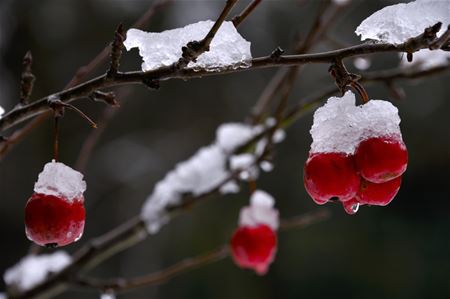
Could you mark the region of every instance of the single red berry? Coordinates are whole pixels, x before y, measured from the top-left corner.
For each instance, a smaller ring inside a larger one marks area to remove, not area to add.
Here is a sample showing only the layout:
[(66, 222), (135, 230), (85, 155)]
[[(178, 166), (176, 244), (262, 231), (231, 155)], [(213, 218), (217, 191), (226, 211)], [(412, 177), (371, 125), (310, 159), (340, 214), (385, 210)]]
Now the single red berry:
[(361, 183), (360, 189), (357, 195), (358, 200), (362, 203), (370, 205), (384, 206), (390, 203), (399, 191), (401, 183), (401, 176), (394, 179), (384, 183), (378, 183), (380, 184), (370, 182), (363, 179)]
[(325, 204), (329, 200), (335, 197), (342, 201), (346, 201), (349, 200), (355, 196), (358, 190), (360, 183), (360, 176), (358, 175), (354, 165), (353, 157), (344, 153), (313, 153), (308, 159), (305, 164), (304, 171), (304, 184), (308, 193), (317, 204)]
[(362, 204), (356, 199), (358, 198), (353, 198), (349, 200), (342, 203), (344, 209), (347, 214), (352, 215), (356, 214)]
[(266, 273), (270, 264), (273, 260), (276, 252), (277, 241), (277, 237), (274, 231), (268, 226), (264, 224), (252, 227), (246, 226), (240, 227), (236, 230), (230, 242), (232, 256), (235, 262), (239, 267), (244, 268), (253, 269), (257, 274), (262, 275)]
[(402, 140), (392, 137), (373, 137), (365, 140), (361, 142), (356, 150), (355, 157), (356, 165), (362, 177), (367, 180), (374, 183), (381, 183), (389, 181), (402, 175), (407, 168), (408, 156), (406, 147)]
[(62, 197), (37, 193), (34, 193), (28, 201), (25, 208), (25, 228), (27, 237), (32, 241), (41, 246), (54, 247), (67, 245), (78, 240), (81, 236), (83, 232), (85, 221), (85, 211), (83, 203), (83, 198), (76, 198), (70, 201)]

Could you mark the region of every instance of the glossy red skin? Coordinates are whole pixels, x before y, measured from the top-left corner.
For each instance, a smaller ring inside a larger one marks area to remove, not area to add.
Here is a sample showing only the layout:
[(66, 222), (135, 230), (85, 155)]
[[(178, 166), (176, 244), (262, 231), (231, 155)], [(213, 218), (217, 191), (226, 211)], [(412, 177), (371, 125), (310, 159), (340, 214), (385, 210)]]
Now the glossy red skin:
[(364, 180), (361, 181), (361, 185), (357, 197), (360, 202), (364, 204), (381, 206), (385, 206), (389, 204), (393, 199), (399, 191), (401, 183), (401, 176), (387, 182), (377, 184)]
[(355, 153), (355, 159), (357, 168), (364, 179), (374, 183), (384, 183), (400, 176), (404, 173), (407, 167), (408, 157), (408, 153), (405, 144), (400, 140), (393, 137), (375, 137), (364, 140), (360, 143)]
[(69, 201), (67, 199), (49, 195), (34, 193), (28, 201), (25, 208), (25, 224), (26, 234), (29, 239), (37, 244), (42, 246), (53, 247), (63, 246), (78, 240), (81, 236), (83, 232), (85, 221), (85, 211), (83, 203), (83, 198)]
[(353, 157), (344, 153), (313, 153), (308, 159), (305, 164), (304, 171), (304, 184), (307, 192), (317, 204), (324, 204), (334, 197), (338, 197), (340, 201), (345, 201), (349, 200), (355, 196), (360, 186), (360, 177), (357, 172), (354, 163)]
[(262, 224), (254, 227), (239, 227), (234, 233), (230, 242), (231, 253), (234, 261), (240, 268), (253, 269), (258, 275), (264, 275), (267, 271), (270, 264), (273, 260), (275, 256), (277, 245), (277, 237), (275, 232), (267, 225)]
[[(363, 204), (359, 202), (357, 198), (356, 197), (344, 202), (342, 202), (342, 204), (344, 209), (347, 214), (352, 215), (356, 214), (360, 206), (363, 205)], [(357, 205), (359, 206), (354, 206)]]

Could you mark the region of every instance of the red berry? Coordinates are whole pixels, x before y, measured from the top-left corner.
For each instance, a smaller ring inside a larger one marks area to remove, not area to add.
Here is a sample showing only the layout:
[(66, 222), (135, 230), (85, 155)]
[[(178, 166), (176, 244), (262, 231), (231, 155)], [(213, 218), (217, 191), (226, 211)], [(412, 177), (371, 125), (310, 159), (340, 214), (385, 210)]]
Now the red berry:
[(387, 182), (378, 184), (376, 183), (372, 183), (363, 179), (361, 183), (360, 189), (357, 196), (359, 201), (362, 203), (370, 205), (384, 206), (390, 203), (399, 191), (401, 183), (401, 177), (399, 177), (394, 179)]
[(376, 137), (367, 139), (361, 142), (356, 150), (355, 157), (357, 168), (360, 172), (361, 176), (367, 180), (374, 183), (383, 183), (398, 177), (406, 170), (408, 158), (408, 154), (405, 144), (399, 139), (391, 137)]
[(262, 224), (257, 226), (251, 227), (246, 226), (238, 228), (233, 235), (230, 243), (232, 256), (235, 262), (239, 267), (244, 268), (253, 269), (257, 274), (262, 275), (266, 273), (270, 264), (273, 260), (275, 255), (277, 243), (277, 237), (274, 231), (267, 225)]
[(304, 184), (306, 189), (309, 194), (317, 204), (324, 204), (333, 197), (336, 197), (343, 201), (349, 200), (355, 196), (358, 190), (360, 183), (360, 176), (358, 175), (354, 165), (353, 157), (342, 153), (313, 153), (308, 159), (305, 164), (304, 171)]
[(359, 208), (362, 204), (355, 198), (353, 198), (343, 203), (342, 202), (344, 210), (347, 214), (352, 215), (356, 214)]
[(52, 247), (63, 246), (76, 241), (80, 238), (83, 232), (85, 221), (85, 210), (83, 204), (83, 198), (74, 199), (70, 201), (64, 198), (51, 195), (34, 193), (28, 201), (25, 208), (25, 224), (26, 234), (29, 239), (39, 245), (43, 246)]

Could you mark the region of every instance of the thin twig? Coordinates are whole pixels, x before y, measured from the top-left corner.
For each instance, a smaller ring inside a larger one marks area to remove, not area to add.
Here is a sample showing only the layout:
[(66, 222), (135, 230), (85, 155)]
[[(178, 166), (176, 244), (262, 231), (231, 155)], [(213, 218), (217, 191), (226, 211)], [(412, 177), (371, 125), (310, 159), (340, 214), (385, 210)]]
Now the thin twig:
[(20, 105), (26, 105), (32, 92), (35, 80), (35, 76), (33, 74), (31, 69), (32, 65), (32, 56), (31, 51), (28, 51), (25, 55), (23, 59), (23, 64), (22, 62), (23, 68), (21, 77), (20, 92)]
[(232, 21), (234, 26), (237, 27), (248, 17), (261, 2), (263, 0), (253, 0), (240, 14), (233, 17)]

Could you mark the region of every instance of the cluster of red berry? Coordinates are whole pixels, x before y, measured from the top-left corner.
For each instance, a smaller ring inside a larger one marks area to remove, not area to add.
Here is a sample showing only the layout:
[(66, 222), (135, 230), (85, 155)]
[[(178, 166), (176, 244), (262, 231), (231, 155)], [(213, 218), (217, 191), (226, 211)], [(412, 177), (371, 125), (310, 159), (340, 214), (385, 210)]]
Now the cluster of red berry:
[(26, 236), (32, 241), (41, 246), (52, 247), (64, 246), (76, 241), (82, 236), (85, 222), (85, 213), (83, 193), (85, 189), (85, 184), (80, 173), (61, 163), (55, 161), (46, 164), (35, 185), (35, 191), (27, 203), (25, 209), (25, 226)]
[[(391, 109), (389, 102), (379, 101), (371, 106), (366, 103), (367, 116), (372, 112), (382, 115), (376, 119), (374, 123), (378, 124), (381, 128), (363, 128), (371, 134), (361, 133), (359, 136), (353, 125), (346, 126), (352, 130), (350, 135), (343, 132), (334, 132), (338, 135), (342, 134), (343, 138), (347, 138), (351, 141), (355, 140), (354, 145), (345, 148), (348, 152), (330, 151), (323, 151), (311, 152), (304, 166), (304, 184), (308, 193), (316, 203), (321, 205), (331, 201), (340, 201), (348, 214), (355, 214), (360, 205), (371, 205), (384, 206), (390, 203), (399, 190), (401, 182), (401, 176), (407, 168), (408, 156), (406, 146), (402, 140), (400, 130), (397, 123), (398, 114), (395, 108)], [(387, 126), (383, 123), (382, 114), (374, 109), (375, 105), (387, 107), (393, 111), (394, 125), (395, 134), (390, 134), (383, 131)], [(347, 99), (348, 103), (340, 104), (336, 98), (326, 104), (324, 109), (334, 109), (340, 105), (350, 105), (341, 111), (343, 114), (348, 113), (360, 114), (362, 106), (356, 107), (351, 105), (355, 98)], [(350, 119), (350, 124), (356, 122), (358, 115), (339, 115), (343, 120)], [(373, 119), (360, 118), (362, 122), (366, 121), (370, 123)], [(332, 115), (334, 122), (339, 119)], [(322, 122), (327, 119), (320, 116)], [(325, 112), (319, 110), (319, 114)], [(321, 128), (313, 128), (317, 131)], [(337, 136), (338, 142), (341, 136)]]

